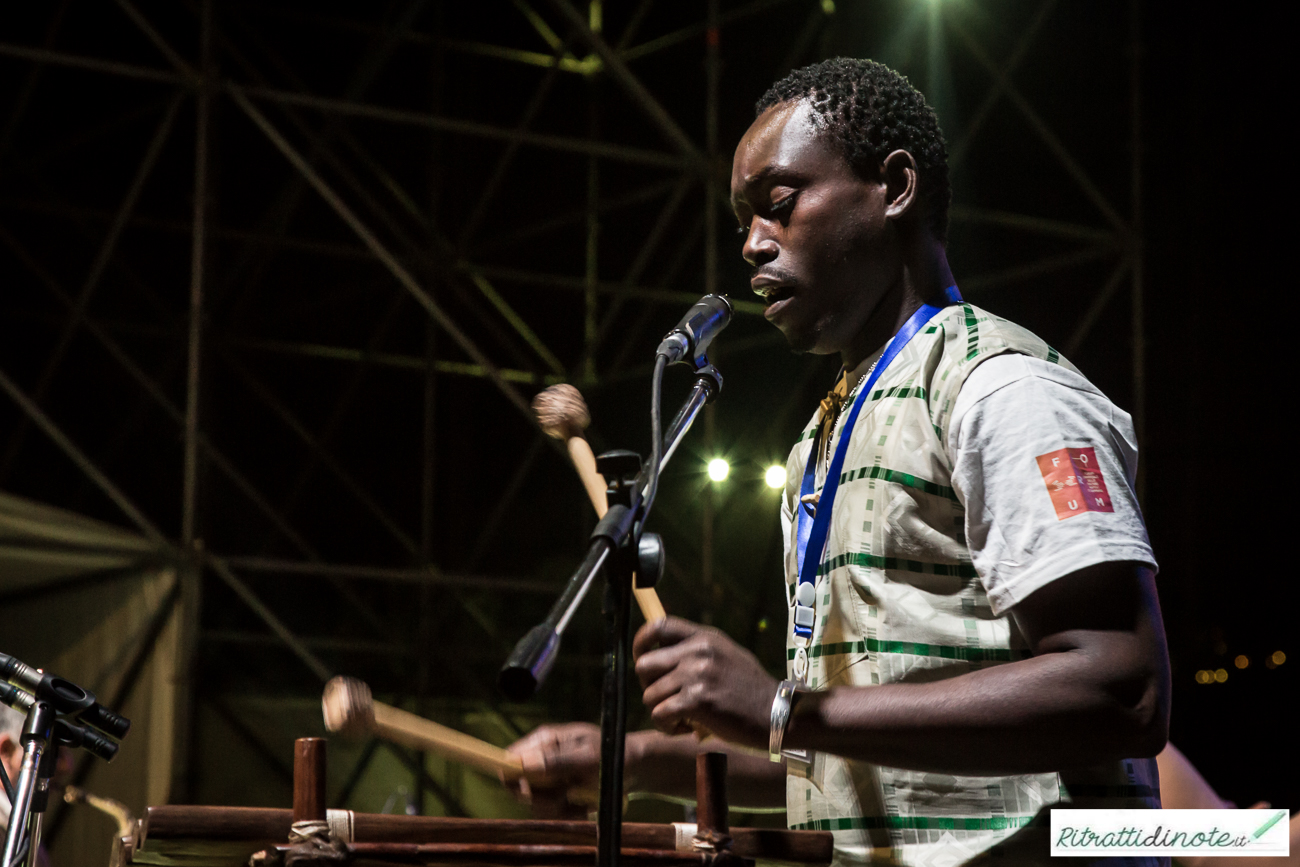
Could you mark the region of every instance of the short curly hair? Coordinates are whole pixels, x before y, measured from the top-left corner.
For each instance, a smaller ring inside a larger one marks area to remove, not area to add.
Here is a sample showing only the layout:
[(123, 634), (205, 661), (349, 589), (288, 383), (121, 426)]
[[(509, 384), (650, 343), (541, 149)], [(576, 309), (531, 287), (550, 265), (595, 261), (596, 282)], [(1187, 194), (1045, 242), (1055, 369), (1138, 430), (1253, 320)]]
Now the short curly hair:
[(951, 187), (949, 181), (946, 144), (934, 111), (906, 77), (875, 61), (838, 57), (795, 70), (770, 88), (756, 104), (756, 117), (777, 104), (806, 98), (828, 134), (835, 136), (852, 170), (863, 178), (875, 177), (887, 154), (900, 149), (908, 151), (918, 164), (919, 195), (932, 232), (939, 241), (946, 244)]

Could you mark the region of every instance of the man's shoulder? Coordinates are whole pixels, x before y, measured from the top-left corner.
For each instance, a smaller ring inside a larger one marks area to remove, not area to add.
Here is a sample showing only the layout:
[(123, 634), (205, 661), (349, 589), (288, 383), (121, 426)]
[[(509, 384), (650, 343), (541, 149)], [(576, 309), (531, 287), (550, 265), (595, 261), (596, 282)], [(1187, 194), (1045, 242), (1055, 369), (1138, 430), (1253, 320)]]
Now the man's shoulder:
[(946, 309), (926, 328), (926, 333), (936, 333), (943, 343), (945, 360), (950, 364), (961, 367), (977, 364), (989, 357), (1009, 352), (1033, 356), (1074, 369), (1072, 365), (1053, 347), (1028, 328), (969, 303), (961, 303)]
[(933, 320), (923, 332), (932, 342), (926, 355), (928, 359), (926, 377), (928, 381), (932, 419), (941, 436), (946, 439), (958, 397), (969, 376), (990, 359), (1011, 355), (1032, 359), (1068, 371), (1069, 375), (1080, 376), (1079, 371), (1053, 347), (1029, 329), (974, 305), (964, 302), (946, 309)]

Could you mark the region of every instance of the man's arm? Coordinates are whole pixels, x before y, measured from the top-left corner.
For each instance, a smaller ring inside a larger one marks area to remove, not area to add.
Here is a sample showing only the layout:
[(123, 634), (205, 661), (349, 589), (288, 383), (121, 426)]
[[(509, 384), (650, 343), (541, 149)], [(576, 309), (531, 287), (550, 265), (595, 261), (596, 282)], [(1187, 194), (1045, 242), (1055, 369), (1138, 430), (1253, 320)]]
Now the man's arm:
[(693, 734), (671, 736), (655, 731), (644, 731), (629, 735), (628, 760), (634, 769), (629, 790), (651, 792), (694, 799), (696, 792), (696, 755), (705, 752), (724, 752), (728, 754), (727, 773), (727, 786), (731, 803), (751, 807), (786, 806), (786, 773), (784, 764), (771, 763), (765, 752), (761, 753), (711, 737), (702, 742)]
[[(1161, 804), (1164, 809), (1232, 809), (1234, 804), (1221, 798), (1188, 759), (1171, 743), (1156, 757), (1159, 773)], [(1291, 816), (1289, 829), (1290, 853), (1286, 858), (1275, 856), (1236, 856), (1182, 855), (1172, 859), (1181, 867), (1300, 867), (1300, 814)], [(1268, 809), (1271, 805), (1261, 800), (1249, 809)]]
[[(653, 730), (628, 733), (625, 764), (625, 788), (631, 792), (648, 792), (694, 799), (696, 792), (696, 754), (719, 751), (728, 753), (728, 788), (732, 804), (754, 807), (785, 806), (785, 767), (771, 762), (766, 757), (713, 738), (702, 742), (693, 734), (670, 736)], [(573, 789), (595, 790), (598, 782), (600, 742), (599, 727), (588, 723), (572, 723), (564, 725), (542, 726), (508, 748), (523, 761), (524, 778), (517, 788), (519, 796), (533, 805), (535, 814), (543, 818), (586, 817), (587, 806), (571, 802)]]
[[(1166, 742), (1169, 701), (1168, 659), (1153, 578), (1148, 570), (1134, 563), (1104, 563), (1061, 577), (1028, 596), (1011, 610), (1034, 653), (1031, 658), (924, 684), (899, 683), (868, 687), (839, 687), (799, 695), (783, 745), (818, 750), (887, 766), (979, 775), (1043, 772), (1115, 759), (1156, 755)], [(662, 731), (679, 732), (694, 722), (735, 743), (766, 749), (771, 702), (777, 686), (753, 657), (718, 631), (672, 618), (641, 629), (633, 647), (654, 724)]]

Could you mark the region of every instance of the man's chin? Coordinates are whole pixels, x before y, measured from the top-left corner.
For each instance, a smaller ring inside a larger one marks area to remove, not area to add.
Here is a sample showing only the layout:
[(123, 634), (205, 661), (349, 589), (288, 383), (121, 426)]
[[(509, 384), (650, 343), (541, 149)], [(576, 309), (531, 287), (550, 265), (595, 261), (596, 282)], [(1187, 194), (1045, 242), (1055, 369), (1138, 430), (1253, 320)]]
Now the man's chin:
[(800, 355), (816, 352), (816, 335), (799, 329), (791, 328), (784, 328), (777, 326), (787, 343), (788, 348), (793, 354)]

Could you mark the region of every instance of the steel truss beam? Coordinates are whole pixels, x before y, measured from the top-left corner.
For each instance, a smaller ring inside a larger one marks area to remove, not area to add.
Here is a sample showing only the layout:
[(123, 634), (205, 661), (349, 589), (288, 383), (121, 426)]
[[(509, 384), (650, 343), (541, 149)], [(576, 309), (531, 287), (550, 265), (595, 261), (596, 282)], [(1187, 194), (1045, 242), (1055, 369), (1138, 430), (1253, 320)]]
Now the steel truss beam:
[[(47, 360), (33, 392), (32, 399), (38, 406), (42, 401), (76, 332), (83, 322), (87, 308), (115, 251), (127, 223), (169, 136), (182, 100), (181, 95), (173, 98), (148, 145), (135, 174), (91, 265), (88, 273), (73, 301), (69, 317)], [(0, 466), (0, 479), (4, 476), (21, 446), (26, 427), (20, 425), (11, 438)]]
[[(171, 551), (178, 562), (184, 558), (170, 544), (161, 532), (108, 477), (45, 414), (7, 375), (0, 371), (0, 387), (20, 409), (24, 414), (31, 418), (67, 457), (98, 487), (147, 538)], [(270, 610), (229, 568), (222, 558), (209, 555), (207, 560), (214, 570), (307, 666), (324, 681), (331, 676), (328, 669)]]
[[(197, 539), (197, 463), (201, 451), (231, 478), (309, 558), (316, 559), (311, 549), (207, 442), (199, 427), (205, 249), (209, 232), (206, 216), (208, 121), (212, 93), (223, 90), (285, 155), (298, 171), (354, 230), (366, 246), (476, 362), (474, 367), (491, 377), (503, 393), (532, 422), (531, 411), (483, 353), (463, 335), (391, 251), (369, 230), (305, 159), (249, 100), (245, 92), (282, 106), (305, 105), (345, 116), (355, 115), (410, 123), (445, 132), (495, 135), (493, 130), (409, 113), (395, 113), (338, 100), (327, 104), (271, 89), (218, 83), (208, 73), (211, 41), (210, 4), (203, 4), (201, 73), (189, 65), (127, 0), (117, 3), (179, 73), (173, 77), (130, 65), (77, 58), (54, 51), (29, 51), (15, 46), (0, 46), (0, 53), (174, 85), (197, 93), (199, 104), (195, 159), (195, 186), (186, 401), (184, 412), (171, 405), (159, 387), (97, 325), (83, 323), (86, 291), (73, 307), (69, 327), (82, 325), (181, 426), (185, 434), (182, 540), (187, 546)], [(330, 669), (267, 607), (222, 557), (208, 553), (203, 561), (319, 679), (329, 677)], [(592, 157), (625, 159), (680, 169), (681, 161), (591, 141), (565, 142), (562, 137), (533, 135), (521, 128), (508, 133), (511, 143), (569, 148)], [(15, 390), (20, 406), (46, 428), (126, 513), (139, 523), (144, 516), (43, 417), (37, 407)], [(467, 263), (458, 266), (558, 375), (562, 371), (557, 361), (511, 311), (484, 276)], [(314, 452), (344, 480), (346, 475), (264, 388), (255, 388)], [(114, 222), (105, 250), (110, 251), (131, 210), (127, 204)], [(65, 304), (70, 301), (51, 277), (32, 268)], [(31, 266), (36, 264), (6, 232), (6, 242)], [(420, 574), (421, 585), (438, 582), (435, 571), (425, 567)], [(358, 486), (349, 486), (379, 517), (383, 515)], [(164, 128), (170, 128), (180, 96), (174, 99)], [(147, 171), (143, 171), (128, 200), (132, 204)], [(155, 143), (145, 162), (148, 169), (160, 145)], [(106, 254), (96, 264), (101, 273)], [(151, 537), (161, 535), (149, 524)]]

